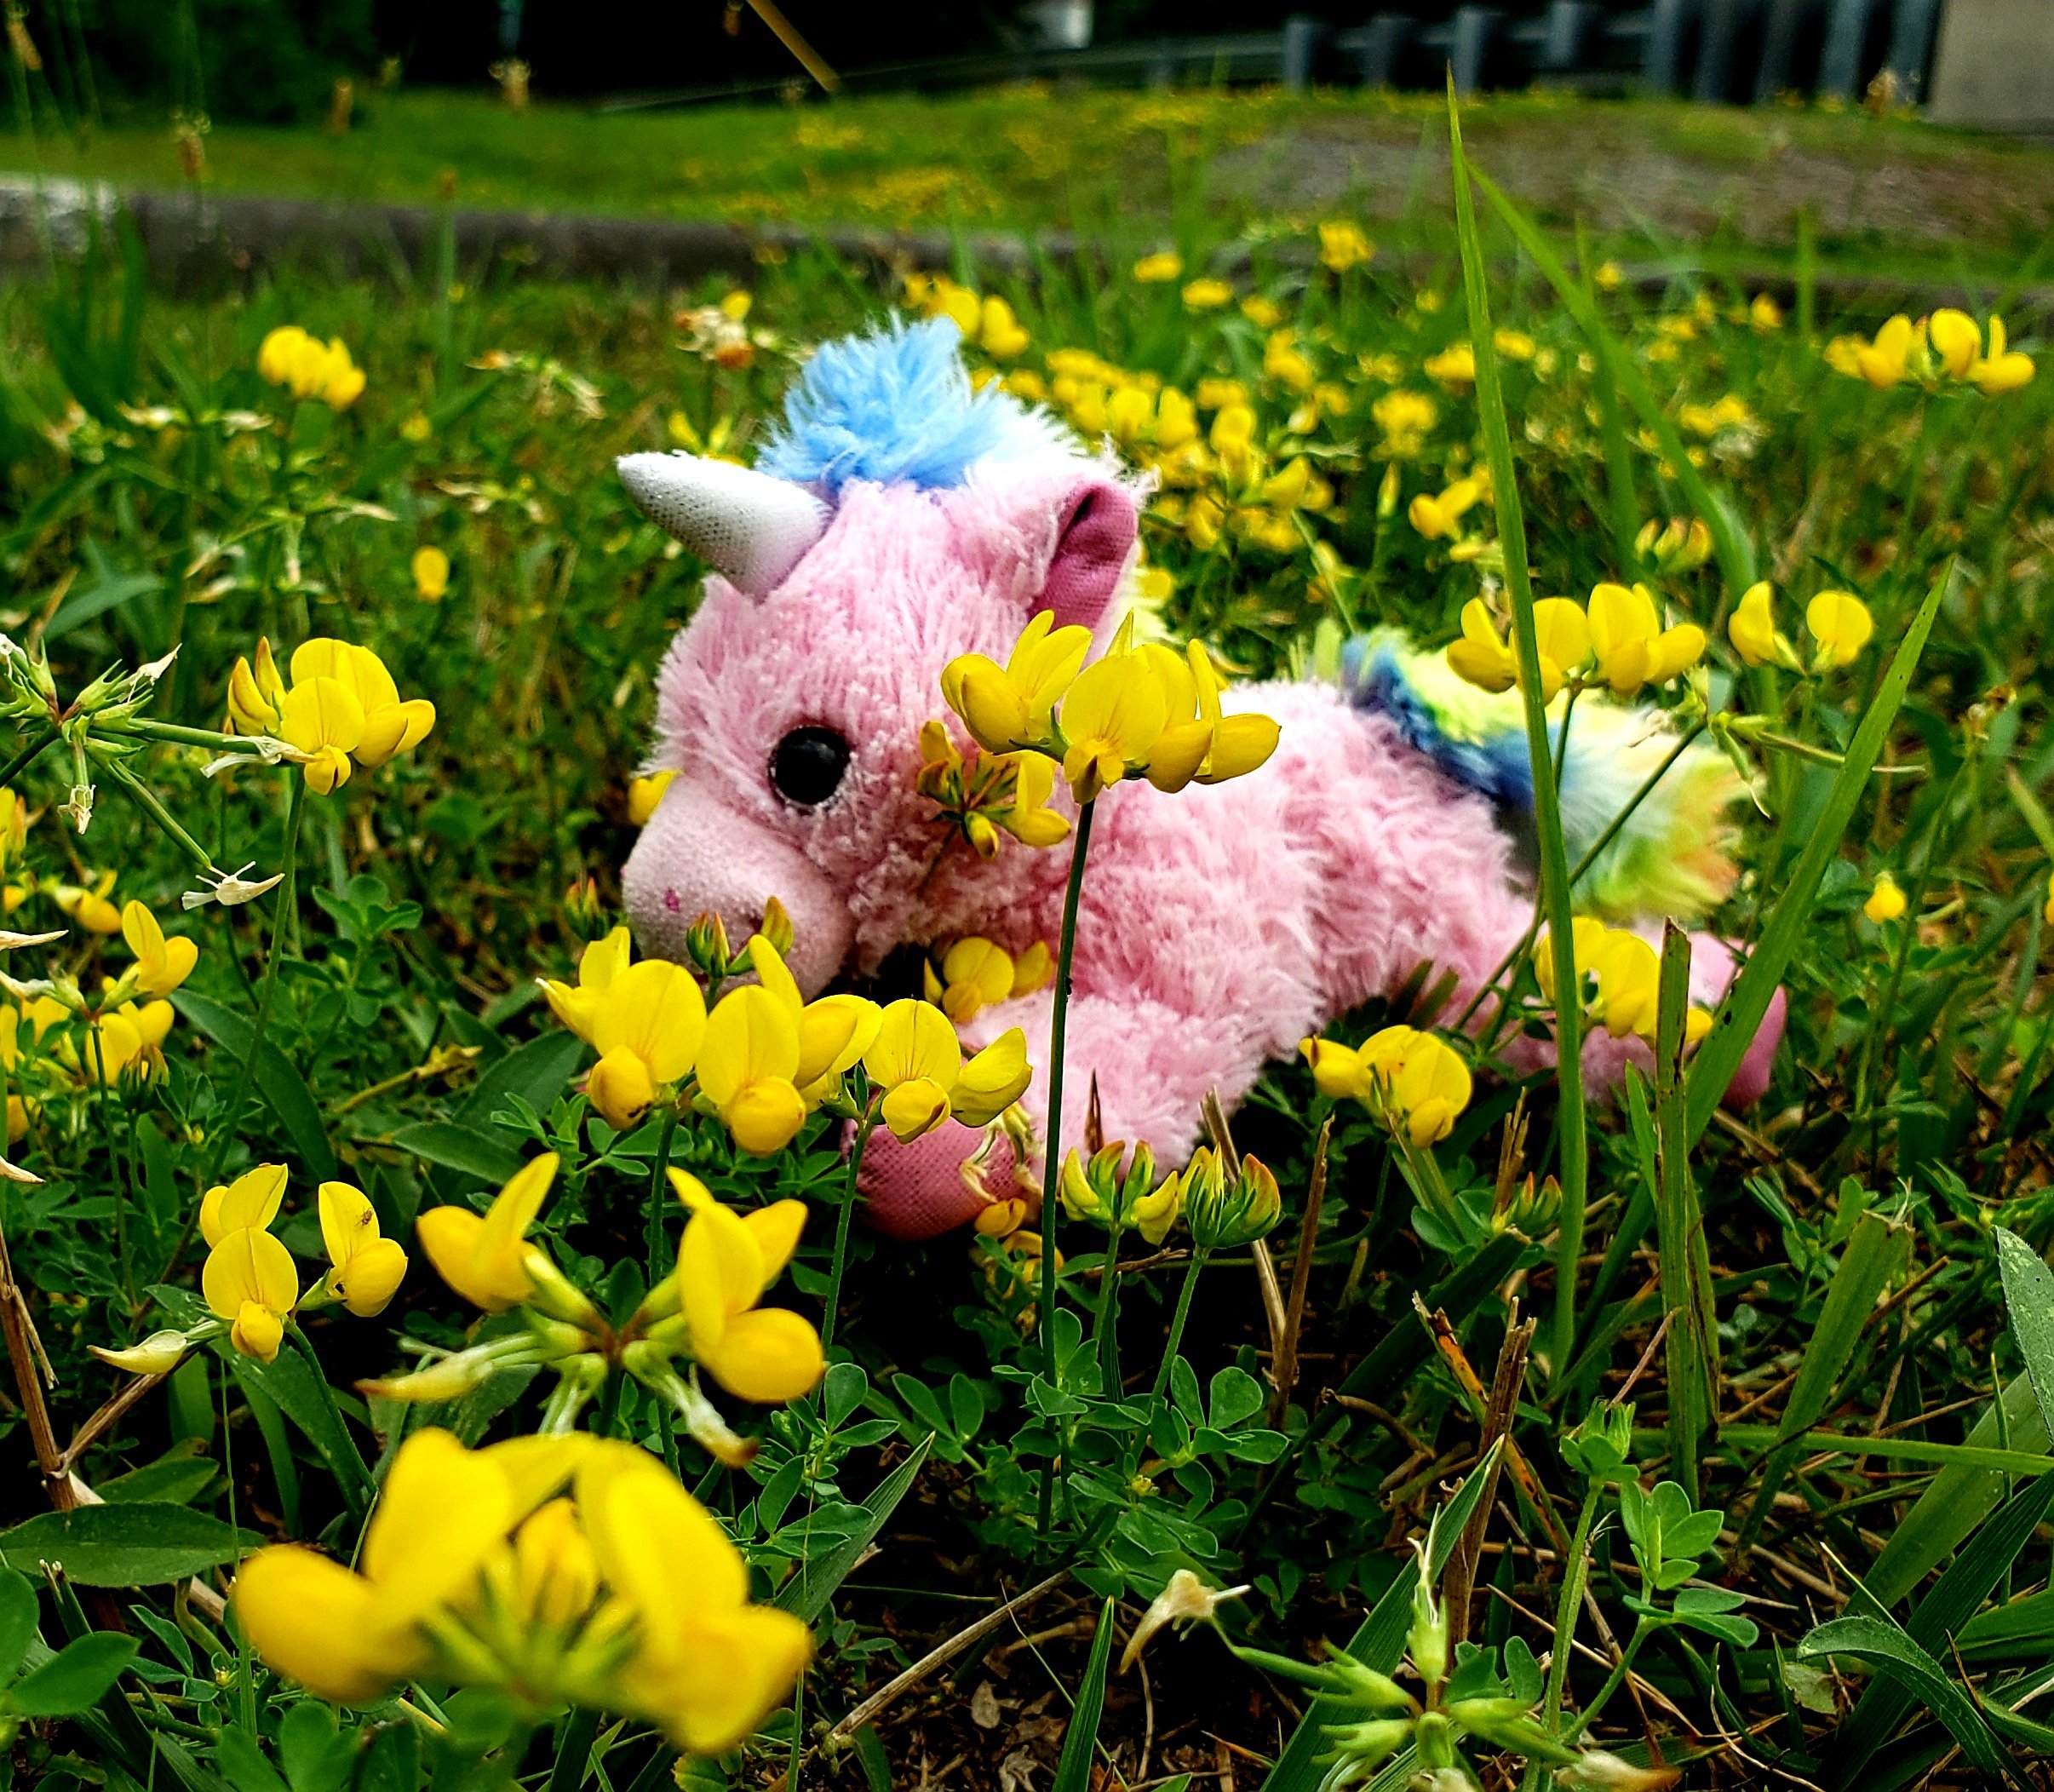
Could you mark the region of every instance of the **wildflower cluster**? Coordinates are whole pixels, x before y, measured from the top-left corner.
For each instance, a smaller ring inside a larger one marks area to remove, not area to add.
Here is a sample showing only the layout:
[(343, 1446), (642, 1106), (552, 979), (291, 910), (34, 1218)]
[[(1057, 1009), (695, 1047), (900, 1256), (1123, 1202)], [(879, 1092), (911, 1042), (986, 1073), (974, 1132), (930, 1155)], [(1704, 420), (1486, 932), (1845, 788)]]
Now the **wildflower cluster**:
[(994, 754), (1033, 752), (1059, 763), (1077, 803), (1088, 803), (1107, 787), (1139, 776), (1166, 792), (1238, 777), (1261, 766), (1275, 750), (1279, 732), (1274, 720), (1255, 714), (1226, 714), (1220, 702), (1223, 687), (1204, 646), (1194, 641), (1181, 656), (1157, 642), (1133, 643), (1131, 616), (1104, 656), (1087, 668), (1091, 633), (1080, 626), (1055, 627), (1053, 613), (1042, 611), (1030, 623), (1002, 668), (982, 654), (966, 655), (950, 662), (943, 673), (943, 695), (982, 748)]
[(1356, 1099), (1417, 1148), (1426, 1148), (1448, 1137), (1456, 1119), (1471, 1101), (1472, 1075), (1463, 1057), (1437, 1032), (1396, 1025), (1379, 1031), (1357, 1048), (1326, 1038), (1308, 1037), (1300, 1045), (1320, 1092), (1336, 1099)]
[(355, 364), (347, 347), (338, 336), (324, 344), (298, 325), (285, 325), (272, 330), (264, 338), (258, 354), (257, 370), (268, 383), (286, 388), (296, 400), (318, 400), (336, 411), (347, 410), (359, 399), (366, 388), (365, 372)]
[(1765, 581), (1749, 586), (1728, 620), (1728, 638), (1742, 661), (1751, 667), (1775, 664), (1792, 670), (1817, 672), (1849, 666), (1859, 655), (1873, 634), (1873, 618), (1867, 606), (1852, 593), (1836, 589), (1822, 590), (1807, 603), (1804, 622), (1813, 646), (1808, 659), (1802, 658), (1775, 624), (1772, 587)]
[(747, 1565), (719, 1525), (657, 1458), (638, 1446), (583, 1434), (522, 1438), (471, 1450), (445, 1430), (414, 1432), (395, 1453), (354, 1569), (298, 1544), (267, 1547), (243, 1563), (232, 1596), (241, 1631), (265, 1661), (325, 1699), (369, 1704), (406, 1680), (426, 1676), (497, 1691), (536, 1715), (565, 1702), (631, 1713), (657, 1725), (680, 1750), (709, 1756), (734, 1747), (782, 1699), (812, 1652), (810, 1634), (799, 1618), (749, 1600)]
[(318, 637), (304, 641), (290, 658), (290, 685), (279, 674), (267, 639), (260, 639), (254, 662), (238, 656), (230, 676), (227, 726), (229, 732), (282, 743), (284, 758), (301, 766), (308, 789), (327, 795), (347, 781), (354, 769), (373, 770), (423, 740), (435, 724), (434, 706), (424, 698), (401, 700), (396, 683), (381, 658), (369, 649), (330, 638)]
[[(1667, 683), (1695, 666), (1706, 651), (1705, 632), (1693, 623), (1666, 625), (1649, 587), (1605, 583), (1593, 587), (1586, 607), (1569, 598), (1543, 599), (1533, 605), (1542, 701), (1550, 704), (1563, 689), (1601, 683), (1618, 696), (1630, 696), (1646, 685)], [(1489, 692), (1504, 692), (1518, 681), (1518, 658), (1482, 599), (1472, 599), (1461, 613), (1462, 637), (1447, 649), (1448, 665), (1463, 679)]]
[(1968, 313), (1949, 307), (1914, 320), (1902, 313), (1892, 316), (1868, 339), (1848, 334), (1832, 338), (1823, 352), (1827, 365), (1884, 391), (1909, 382), (1932, 391), (1946, 385), (1971, 385), (1987, 397), (2001, 396), (2028, 384), (2035, 375), (2032, 358), (2009, 347), (2002, 319), (1992, 313), (1987, 332)]
[(287, 1188), (288, 1171), (283, 1163), (264, 1163), (206, 1192), (198, 1211), (198, 1226), (209, 1250), (201, 1274), (201, 1295), (213, 1318), (186, 1329), (160, 1330), (126, 1350), (91, 1347), (103, 1361), (135, 1373), (169, 1373), (194, 1346), (223, 1333), (236, 1353), (267, 1364), (276, 1359), (289, 1325), (301, 1313), (338, 1302), (359, 1317), (375, 1317), (384, 1310), (404, 1278), (409, 1261), (402, 1246), (382, 1235), (376, 1209), (360, 1188), (336, 1180), (320, 1183), (316, 1199), (321, 1233), (330, 1266), (303, 1295), (293, 1255), (271, 1229), (278, 1218)]
[[(1654, 947), (1638, 933), (1580, 916), (1572, 926), (1572, 951), (1586, 1015), (1616, 1039), (1635, 1035), (1652, 1042), (1655, 1033), (1659, 1002), (1660, 958)], [(1540, 930), (1531, 955), (1534, 972), (1546, 1002), (1557, 1005), (1554, 958), (1546, 928)], [(1686, 1010), (1684, 1036), (1685, 1046), (1695, 1046), (1710, 1030), (1712, 1015), (1695, 1004)]]
[(947, 824), (984, 859), (995, 857), (1003, 834), (1030, 847), (1052, 847), (1070, 836), (1070, 820), (1049, 807), (1056, 770), (1047, 758), (1030, 753), (961, 753), (943, 722), (932, 719), (922, 725), (920, 734), (921, 764), (915, 783), (919, 792), (935, 805), (936, 818)]

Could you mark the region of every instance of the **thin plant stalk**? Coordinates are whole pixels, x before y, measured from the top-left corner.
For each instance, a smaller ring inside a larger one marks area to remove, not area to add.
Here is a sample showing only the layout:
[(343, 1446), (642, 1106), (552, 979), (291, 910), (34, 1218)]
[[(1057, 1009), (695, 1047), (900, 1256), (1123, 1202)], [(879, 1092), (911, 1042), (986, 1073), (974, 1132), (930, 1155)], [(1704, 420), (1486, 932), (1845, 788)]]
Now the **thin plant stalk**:
[[(229, 1101), (222, 1114), (221, 1130), (202, 1182), (203, 1188), (214, 1186), (238, 1127), (254, 1072), (255, 1061), (266, 1037), (277, 981), (278, 965), (284, 947), (288, 921), (296, 899), (296, 859), (306, 789), (305, 781), (295, 770), (288, 772), (288, 799), (281, 876), (267, 963), (250, 1042), (242, 1058)], [(198, 1215), (197, 1203), (188, 1215), (158, 1280), (168, 1279), (190, 1240)]]
[(9, 784), (58, 740), (57, 730), (46, 725), (32, 738), (30, 743), (0, 768), (0, 787)]
[(662, 1220), (664, 1207), (665, 1181), (678, 1124), (678, 1100), (674, 1096), (666, 1106), (653, 1167), (647, 1207), (645, 1238), (648, 1286), (652, 1289), (668, 1267), (663, 1261), (664, 1236)]
[(1653, 1627), (1645, 1617), (1638, 1621), (1619, 1660), (1595, 1697), (1561, 1739), (1565, 1743), (1574, 1743), (1590, 1727), (1625, 1680), (1639, 1650)]
[(1121, 1388), (1116, 1330), (1117, 1318), (1117, 1264), (1122, 1228), (1114, 1218), (1106, 1226), (1106, 1243), (1094, 1318), (1093, 1336), (1100, 1372), (1101, 1393), (1105, 1399), (1119, 1399)]
[[(1586, 1494), (1564, 1564), (1564, 1576), (1558, 1601), (1543, 1709), (1542, 1726), (1551, 1735), (1559, 1722), (1578, 1616), (1587, 1582), (1589, 1541), (1606, 1484), (1600, 1479), (1592, 1478)], [(1522, 1792), (1536, 1792), (1548, 1770), (1537, 1761), (1530, 1761), (1522, 1783)]]
[(1179, 1351), (1200, 1274), (1210, 1253), (1203, 1247), (1194, 1245), (1187, 1264), (1173, 1316), (1166, 1347), (1161, 1361), (1152, 1392), (1156, 1399), (1164, 1397)]
[(830, 1271), (821, 1327), (823, 1354), (832, 1341), (835, 1334), (852, 1230), (852, 1216), (858, 1197), (858, 1180), (867, 1140), (875, 1122), (866, 1088), (851, 1152), (845, 1197), (838, 1212)]
[[(1094, 801), (1082, 804), (1076, 821), (1066, 886), (1053, 1000), (1050, 1034), (1043, 1196), (1040, 1221), (1042, 1236), (1041, 1271), (1038, 1279), (1038, 1323), (1042, 1348), (1042, 1375), (1053, 1385), (1057, 1376), (1054, 1324), (1059, 1274), (1055, 1267), (1061, 1159), (1061, 1128), (1066, 1024), (1078, 907), (1095, 806)], [(1051, 1519), (1056, 1467), (1053, 1456), (1045, 1469), (1040, 1490), (1037, 1537), (1045, 1543)]]
[[(1569, 870), (1545, 706), (1541, 699), (1539, 652), (1523, 515), (1495, 350), (1485, 271), (1451, 80), (1449, 104), (1457, 215), (1476, 374), (1477, 399), (1488, 451), (1532, 770), (1542, 907), (1546, 914), (1558, 990), (1571, 996), (1576, 988)], [(1562, 1198), (1556, 1259), (1557, 1289), (1549, 1359), (1551, 1375), (1558, 1376), (1568, 1362), (1574, 1336), (1577, 1266), (1581, 1255), (1587, 1192), (1587, 1140), (1581, 1070), (1580, 1012), (1572, 998), (1558, 1004), (1557, 1017), (1559, 1172)]]

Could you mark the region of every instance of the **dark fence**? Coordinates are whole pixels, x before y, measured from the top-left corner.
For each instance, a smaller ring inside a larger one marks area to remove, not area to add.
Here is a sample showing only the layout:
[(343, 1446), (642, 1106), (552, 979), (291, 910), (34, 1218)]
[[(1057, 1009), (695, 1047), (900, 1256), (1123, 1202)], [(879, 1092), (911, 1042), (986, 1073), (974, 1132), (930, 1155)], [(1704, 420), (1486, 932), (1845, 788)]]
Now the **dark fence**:
[[(1745, 104), (1792, 91), (1854, 101), (1886, 73), (1899, 100), (1922, 96), (1943, 0), (1661, 0), (1625, 9), (1590, 0), (1552, 0), (1540, 13), (1517, 16), (1509, 8), (1466, 3), (1431, 18), (1398, 9), (1377, 11), (1358, 26), (1340, 28), (1308, 15), (1294, 15), (1277, 31), (1107, 44), (1082, 50), (1030, 49), (847, 72), (843, 83), (853, 89), (959, 87), (1032, 78), (1156, 86), (1263, 83), (1298, 90), (1316, 84), (1437, 89), (1450, 69), (1460, 92), (1512, 89), (1538, 83), (1598, 91), (1632, 91)], [(605, 110), (695, 103), (781, 89), (784, 82), (617, 98)]]

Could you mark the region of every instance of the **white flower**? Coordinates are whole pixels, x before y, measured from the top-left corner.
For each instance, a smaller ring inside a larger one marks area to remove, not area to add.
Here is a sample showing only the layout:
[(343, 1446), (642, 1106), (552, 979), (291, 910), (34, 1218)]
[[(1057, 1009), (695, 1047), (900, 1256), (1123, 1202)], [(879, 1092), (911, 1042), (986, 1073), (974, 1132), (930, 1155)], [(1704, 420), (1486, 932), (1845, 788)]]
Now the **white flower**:
[(1224, 1589), (1211, 1589), (1191, 1571), (1180, 1568), (1173, 1574), (1165, 1588), (1147, 1609), (1122, 1653), (1119, 1671), (1127, 1672), (1154, 1634), (1167, 1624), (1213, 1621), (1217, 1607), (1225, 1601), (1245, 1594), (1251, 1589), (1246, 1585)]
[(258, 882), (246, 881), (244, 874), (254, 869), (254, 862), (231, 874), (209, 869), (199, 874), (209, 887), (181, 893), (181, 906), (188, 911), (216, 902), (224, 907), (244, 905), (268, 892), (282, 882), (282, 873)]

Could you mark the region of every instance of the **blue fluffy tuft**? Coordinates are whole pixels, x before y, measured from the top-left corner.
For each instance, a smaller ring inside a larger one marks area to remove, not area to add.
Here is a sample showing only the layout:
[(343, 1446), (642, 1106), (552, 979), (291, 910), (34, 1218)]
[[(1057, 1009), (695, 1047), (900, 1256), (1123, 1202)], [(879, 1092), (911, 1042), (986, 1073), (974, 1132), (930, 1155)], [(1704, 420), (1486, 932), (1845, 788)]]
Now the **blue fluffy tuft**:
[(953, 322), (939, 317), (909, 325), (900, 320), (869, 334), (846, 337), (819, 347), (788, 395), (783, 424), (757, 457), (758, 469), (777, 477), (818, 486), (831, 497), (851, 480), (939, 487), (961, 485), (973, 464), (986, 458), (1072, 452), (1056, 424), (994, 385), (973, 390), (960, 357), (961, 336)]
[(1484, 794), (1495, 802), (1521, 813), (1531, 811), (1534, 797), (1531, 761), (1523, 732), (1510, 727), (1478, 736), (1451, 732), (1416, 680), (1416, 658), (1393, 631), (1381, 630), (1351, 640), (1344, 649), (1343, 681), (1358, 707), (1382, 713), (1393, 721), (1407, 744), (1431, 760), (1457, 782)]

